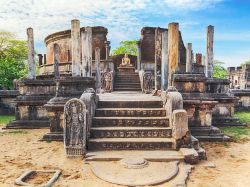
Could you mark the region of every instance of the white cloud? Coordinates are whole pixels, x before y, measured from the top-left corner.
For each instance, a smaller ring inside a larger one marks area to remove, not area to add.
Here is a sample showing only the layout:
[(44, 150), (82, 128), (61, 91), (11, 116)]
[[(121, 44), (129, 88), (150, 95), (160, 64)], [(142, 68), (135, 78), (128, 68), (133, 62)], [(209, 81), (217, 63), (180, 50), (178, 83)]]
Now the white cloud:
[(146, 25), (152, 25), (152, 20), (148, 22), (145, 20), (150, 20), (152, 15), (168, 15), (170, 11), (167, 9), (176, 8), (188, 10), (196, 9), (201, 9), (219, 2), (223, 0), (154, 0), (156, 1), (148, 0), (67, 0), (7, 0), (0, 0), (0, 30), (15, 32), (19, 38), (26, 39), (26, 28), (30, 27), (34, 28), (35, 41), (41, 43), (46, 36), (51, 33), (70, 28), (70, 20), (76, 18), (81, 21), (81, 26), (95, 26), (99, 25), (107, 27), (109, 30), (109, 37), (114, 41), (118, 42), (121, 40), (139, 37), (140, 33), (140, 28)]
[(169, 7), (178, 9), (187, 10), (198, 10), (206, 8), (214, 5), (223, 1), (225, 0), (165, 0), (165, 2)]

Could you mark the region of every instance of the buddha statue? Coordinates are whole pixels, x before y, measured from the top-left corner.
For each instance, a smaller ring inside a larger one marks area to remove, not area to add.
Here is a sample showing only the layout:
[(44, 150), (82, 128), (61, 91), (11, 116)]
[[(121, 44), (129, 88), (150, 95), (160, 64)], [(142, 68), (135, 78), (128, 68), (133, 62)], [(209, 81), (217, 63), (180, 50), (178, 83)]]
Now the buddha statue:
[(130, 63), (130, 59), (126, 53), (122, 59), (122, 63), (121, 66), (132, 66)]

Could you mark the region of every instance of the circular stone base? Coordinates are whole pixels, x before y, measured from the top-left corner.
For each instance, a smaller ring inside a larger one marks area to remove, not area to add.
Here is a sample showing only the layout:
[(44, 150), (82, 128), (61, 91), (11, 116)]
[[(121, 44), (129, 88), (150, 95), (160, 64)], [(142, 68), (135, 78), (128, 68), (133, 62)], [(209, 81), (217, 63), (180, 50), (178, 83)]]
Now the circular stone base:
[(120, 162), (125, 168), (134, 169), (140, 169), (145, 167), (149, 164), (148, 163), (145, 159), (141, 158), (125, 158), (120, 161)]
[[(99, 178), (108, 182), (121, 185), (130, 186), (134, 186), (153, 185), (169, 181), (177, 175), (179, 170), (178, 161), (168, 162), (147, 162), (147, 166), (139, 169), (129, 168), (124, 167), (124, 160), (122, 161), (116, 161), (110, 162), (112, 161), (102, 162), (90, 162), (91, 168), (93, 173)], [(133, 161), (125, 159), (125, 163), (133, 166), (139, 163), (139, 165), (143, 163), (143, 160), (133, 160)]]

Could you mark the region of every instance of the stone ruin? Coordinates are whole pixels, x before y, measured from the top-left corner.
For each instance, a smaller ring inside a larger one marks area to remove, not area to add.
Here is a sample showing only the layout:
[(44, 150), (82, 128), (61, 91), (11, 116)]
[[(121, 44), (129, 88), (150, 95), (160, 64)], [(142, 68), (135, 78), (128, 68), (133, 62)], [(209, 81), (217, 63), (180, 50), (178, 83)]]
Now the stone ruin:
[[(30, 27), (27, 32), (29, 40), (29, 75), (28, 79), (19, 80), (19, 96), (15, 99), (16, 105), (16, 120), (6, 126), (6, 128), (39, 128), (50, 127), (51, 131), (50, 134), (61, 139), (63, 128), (62, 118), (63, 114), (63, 106), (69, 98), (79, 97), (86, 89), (98, 87), (96, 92), (109, 92), (130, 89), (129, 81), (134, 81), (138, 79), (136, 73), (129, 78), (118, 72), (118, 68), (121, 62), (121, 57), (116, 58), (109, 55), (110, 49), (110, 43), (107, 39), (107, 29), (103, 27), (82, 27), (78, 32), (72, 32), (80, 27), (78, 21), (72, 22), (72, 29), (55, 33), (50, 35), (45, 38), (46, 49), (46, 55), (39, 54), (39, 75), (35, 74), (33, 62), (34, 52), (33, 30)], [(139, 75), (139, 79), (135, 90), (141, 90), (146, 93), (152, 93), (153, 90), (166, 90), (168, 86), (173, 85), (181, 92), (184, 100), (184, 109), (187, 110), (189, 118), (189, 125), (193, 134), (200, 139), (209, 140), (215, 139), (217, 140), (226, 138), (220, 133), (219, 129), (213, 126), (239, 124), (237, 119), (233, 118), (234, 110), (234, 105), (237, 101), (236, 97), (227, 95), (229, 80), (212, 78), (213, 44), (214, 29), (212, 25), (207, 28), (207, 55), (205, 64), (203, 55), (199, 53), (194, 55), (192, 49), (192, 44), (188, 43), (186, 48), (183, 42), (182, 36), (177, 23), (175, 24), (170, 24), (168, 29), (162, 28), (144, 27), (141, 32), (141, 38), (138, 42), (138, 57), (132, 57), (132, 63)], [(79, 45), (80, 40), (86, 46), (81, 49)], [(176, 61), (175, 65), (170, 67), (169, 61)], [(72, 73), (74, 64), (77, 72)], [(172, 39), (177, 45), (171, 46)], [(97, 54), (96, 49), (100, 49), (100, 55)], [(83, 65), (79, 64), (80, 61), (84, 62)], [(196, 55), (196, 61), (193, 60)], [(79, 78), (82, 76), (87, 78)]]
[[(141, 38), (138, 42), (138, 56), (110, 56), (110, 43), (107, 39), (107, 29), (103, 27), (80, 27), (79, 20), (71, 20), (71, 30), (62, 31), (50, 35), (45, 38), (46, 48), (46, 55), (39, 54), (39, 74), (36, 76), (34, 57), (34, 41), (32, 28), (28, 28), (27, 32), (29, 44), (29, 77), (18, 81), (19, 93), (15, 100), (16, 104), (16, 119), (5, 127), (8, 128), (50, 128), (50, 132), (44, 135), (43, 140), (64, 141), (66, 156), (86, 156), (88, 161), (99, 161), (108, 160), (115, 161), (125, 159), (118, 153), (111, 153), (105, 156), (105, 151), (125, 150), (160, 151), (149, 154), (143, 151), (142, 157), (152, 161), (169, 160), (173, 159), (179, 161), (184, 160), (188, 163), (195, 164), (201, 159), (206, 159), (205, 151), (199, 146), (199, 141), (224, 141), (230, 139), (214, 126), (241, 125), (233, 116), (236, 97), (227, 93), (230, 82), (226, 79), (213, 78), (213, 58), (214, 26), (207, 26), (207, 53), (206, 58), (199, 53), (194, 56), (191, 43), (184, 45), (178, 23), (169, 23), (168, 29), (162, 28), (146, 27), (141, 30)], [(171, 159), (168, 151), (173, 151), (174, 155)], [(159, 154), (165, 155), (164, 159), (159, 157)]]

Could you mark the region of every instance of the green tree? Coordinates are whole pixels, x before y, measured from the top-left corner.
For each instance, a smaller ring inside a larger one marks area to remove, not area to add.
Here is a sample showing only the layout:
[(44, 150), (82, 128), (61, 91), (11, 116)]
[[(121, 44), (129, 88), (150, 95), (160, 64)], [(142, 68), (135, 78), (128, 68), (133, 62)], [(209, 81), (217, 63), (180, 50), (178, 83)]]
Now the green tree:
[(246, 64), (250, 64), (250, 60), (249, 60), (245, 62), (240, 65), (241, 66), (245, 65)]
[(225, 63), (217, 60), (214, 61), (213, 71), (214, 75), (212, 75), (216, 78), (227, 78), (228, 74), (226, 68), (224, 66)]
[(0, 32), (0, 88), (11, 89), (13, 86), (13, 81), (14, 79), (18, 79), (26, 75), (27, 73), (27, 67), (25, 63), (28, 54), (27, 43), (26, 41), (18, 40), (13, 33), (7, 32)]
[(115, 49), (112, 51), (112, 54), (116, 55), (123, 54), (128, 54), (137, 56), (138, 55), (137, 46), (137, 40), (127, 40), (129, 41), (124, 41), (120, 42), (120, 46), (119, 46)]

